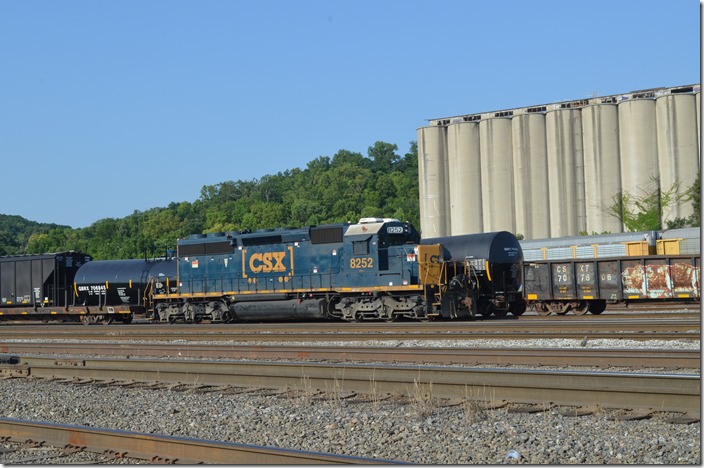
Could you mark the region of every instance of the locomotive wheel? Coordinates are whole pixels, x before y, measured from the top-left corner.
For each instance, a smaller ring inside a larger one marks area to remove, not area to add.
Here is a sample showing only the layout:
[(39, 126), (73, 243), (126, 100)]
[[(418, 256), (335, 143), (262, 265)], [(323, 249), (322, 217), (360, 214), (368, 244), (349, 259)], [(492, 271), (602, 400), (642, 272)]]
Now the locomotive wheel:
[(108, 316), (103, 315), (103, 316), (100, 317), (100, 323), (104, 325), (108, 325), (112, 323), (113, 319), (113, 317), (108, 315)]
[(398, 315), (392, 314), (391, 315), (384, 318), (384, 321), (388, 323), (392, 323), (397, 321), (398, 319)]
[(229, 323), (233, 321), (233, 318), (232, 313), (228, 310), (227, 310), (222, 313), (222, 322), (225, 323)]
[(131, 315), (127, 315), (121, 319), (122, 323), (127, 324), (133, 323), (132, 322), (133, 320), (133, 316)]
[(170, 324), (174, 324), (176, 321), (176, 316), (174, 315), (169, 315), (168, 318), (168, 323)]

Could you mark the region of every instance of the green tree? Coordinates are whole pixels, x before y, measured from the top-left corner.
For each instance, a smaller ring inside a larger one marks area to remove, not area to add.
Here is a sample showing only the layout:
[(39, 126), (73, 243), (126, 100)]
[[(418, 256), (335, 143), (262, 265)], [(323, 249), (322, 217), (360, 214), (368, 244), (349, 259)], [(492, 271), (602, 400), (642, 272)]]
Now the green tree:
[(638, 189), (638, 193), (621, 192), (612, 197), (612, 204), (609, 209), (609, 214), (620, 220), (628, 231), (633, 232), (653, 230), (661, 230), (663, 226), (663, 210), (673, 205), (687, 201), (690, 197), (689, 191), (681, 192), (679, 182), (675, 182), (667, 191), (660, 188), (659, 178), (653, 177), (648, 187)]
[(699, 170), (696, 178), (690, 190), (690, 195), (692, 200), (693, 212), (691, 219), (690, 226), (695, 227), (700, 227), (701, 225), (701, 170)]
[(389, 172), (393, 170), (400, 160), (400, 157), (395, 153), (398, 149), (397, 145), (377, 141), (374, 145), (368, 148), (368, 155), (373, 161), (372, 169), (376, 172)]
[(333, 157), (319, 156), (308, 163), (305, 168), (297, 168), (251, 180), (226, 181), (202, 187), (199, 198), (192, 202), (172, 202), (166, 207), (153, 208), (143, 212), (136, 210), (129, 216), (119, 219), (107, 218), (98, 220), (86, 228), (74, 230), (68, 226), (38, 224), (17, 216), (0, 215), (0, 255), (71, 250), (80, 250), (98, 259), (140, 258), (144, 255), (162, 255), (165, 248), (173, 247), (178, 239), (192, 234), (221, 231), (316, 225), (334, 222), (355, 221), (361, 217), (394, 217), (412, 222), (418, 227), (419, 214), (417, 144), (411, 141), (409, 151), (401, 158), (397, 153), (397, 145), (377, 142), (368, 148), (368, 156), (346, 150), (339, 150)]

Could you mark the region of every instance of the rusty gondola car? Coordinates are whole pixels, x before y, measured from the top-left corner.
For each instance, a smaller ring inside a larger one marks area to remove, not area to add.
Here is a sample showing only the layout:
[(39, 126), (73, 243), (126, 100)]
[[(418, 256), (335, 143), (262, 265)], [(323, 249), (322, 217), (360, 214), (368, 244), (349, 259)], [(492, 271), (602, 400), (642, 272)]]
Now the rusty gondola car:
[(605, 310), (607, 303), (621, 303), (654, 301), (700, 301), (700, 256), (685, 256), (648, 255), (598, 259), (569, 259), (534, 261), (524, 263), (524, 294), (529, 308), (534, 308), (540, 315), (547, 315), (551, 313), (562, 315), (570, 312), (581, 315), (586, 313), (599, 314)]

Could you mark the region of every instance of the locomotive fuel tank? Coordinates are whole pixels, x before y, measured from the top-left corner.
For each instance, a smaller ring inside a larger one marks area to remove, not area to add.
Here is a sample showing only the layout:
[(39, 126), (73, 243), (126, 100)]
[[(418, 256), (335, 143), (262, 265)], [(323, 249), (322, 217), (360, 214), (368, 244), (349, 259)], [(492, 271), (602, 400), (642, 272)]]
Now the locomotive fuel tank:
[(303, 320), (312, 319), (323, 319), (327, 317), (326, 309), (327, 305), (326, 301), (319, 299), (282, 299), (278, 300), (267, 300), (235, 303), (230, 306), (230, 310), (241, 320), (246, 321), (269, 320), (282, 320), (299, 319)]
[(74, 290), (76, 297), (75, 304), (86, 306), (116, 306), (143, 305), (145, 294), (149, 294), (151, 289), (157, 294), (175, 293), (177, 284), (176, 279), (176, 262), (172, 260), (159, 259), (155, 260), (132, 259), (122, 260), (93, 261), (85, 264), (76, 272)]

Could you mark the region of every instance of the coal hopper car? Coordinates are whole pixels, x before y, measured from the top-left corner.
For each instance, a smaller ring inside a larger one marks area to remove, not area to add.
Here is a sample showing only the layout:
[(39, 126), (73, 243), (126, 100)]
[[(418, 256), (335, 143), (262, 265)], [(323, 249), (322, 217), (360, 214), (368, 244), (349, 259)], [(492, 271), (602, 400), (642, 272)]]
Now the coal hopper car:
[(69, 306), (74, 297), (72, 287), (75, 276), (80, 267), (91, 261), (92, 256), (74, 251), (53, 253), (9, 256), (0, 257), (0, 320), (52, 320), (66, 318), (70, 313)]

